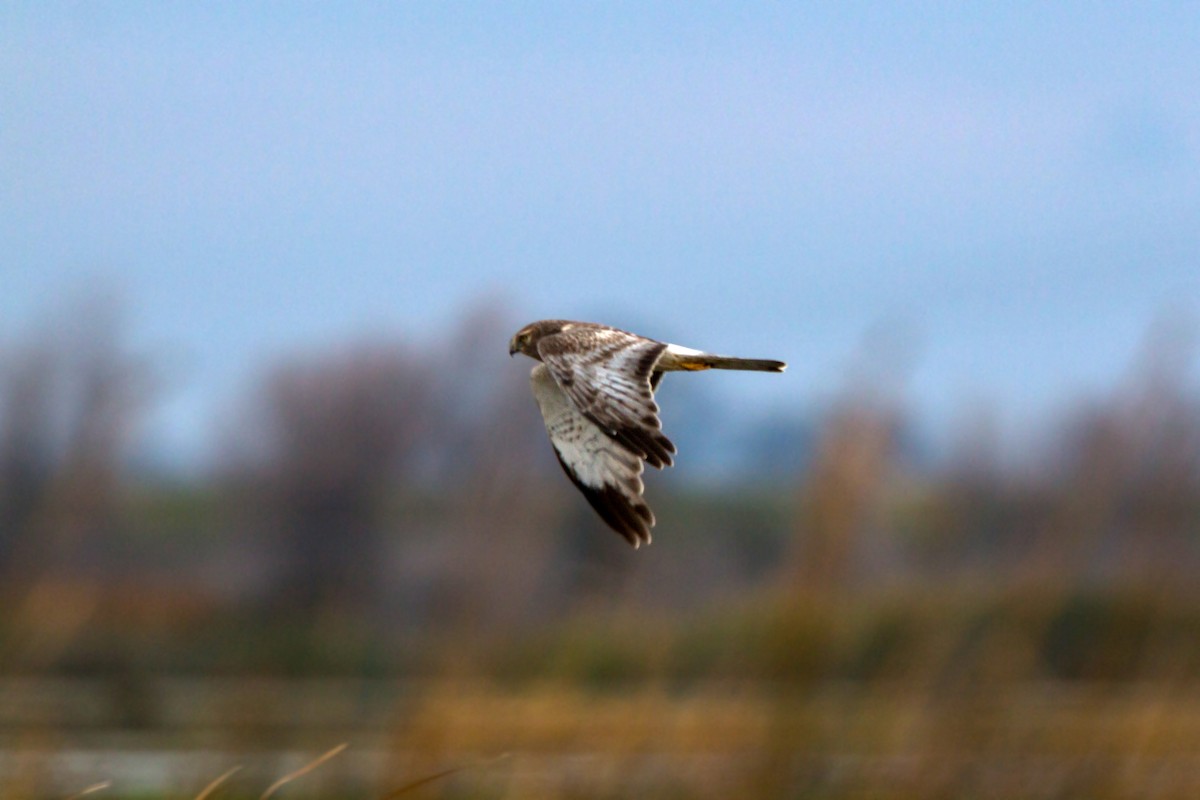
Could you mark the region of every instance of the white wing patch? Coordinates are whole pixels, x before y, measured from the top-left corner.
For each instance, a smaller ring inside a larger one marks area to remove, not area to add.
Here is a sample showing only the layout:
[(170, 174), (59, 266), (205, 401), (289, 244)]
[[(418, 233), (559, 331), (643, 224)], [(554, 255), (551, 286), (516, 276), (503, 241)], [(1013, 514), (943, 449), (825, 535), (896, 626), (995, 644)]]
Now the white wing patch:
[(543, 417), (553, 447), (564, 470), (604, 520), (635, 546), (650, 542), (654, 516), (642, 497), (643, 485), (641, 478), (643, 467), (641, 456), (623, 446), (578, 409), (544, 364), (539, 364), (530, 372), (533, 393)]
[(697, 350), (674, 344), (668, 342), (667, 347), (667, 352), (673, 355), (682, 356), (697, 356), (708, 355), (703, 351)]

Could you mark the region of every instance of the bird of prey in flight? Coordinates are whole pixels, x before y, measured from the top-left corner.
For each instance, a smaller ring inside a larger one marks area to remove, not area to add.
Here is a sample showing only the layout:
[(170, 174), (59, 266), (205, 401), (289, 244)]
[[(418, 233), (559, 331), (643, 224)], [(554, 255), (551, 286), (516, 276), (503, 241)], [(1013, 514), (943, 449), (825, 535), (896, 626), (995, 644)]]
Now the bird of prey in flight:
[(664, 372), (715, 369), (782, 372), (787, 365), (781, 361), (737, 358), (715, 355), (659, 341), (600, 324), (559, 320), (543, 320), (526, 325), (509, 340), (510, 356), (520, 352), (540, 362), (532, 369), (531, 384), (554, 450), (563, 469), (604, 521), (635, 547), (650, 542), (655, 517), (643, 498), (643, 461), (657, 468), (672, 465), (676, 447), (662, 432), (654, 392)]

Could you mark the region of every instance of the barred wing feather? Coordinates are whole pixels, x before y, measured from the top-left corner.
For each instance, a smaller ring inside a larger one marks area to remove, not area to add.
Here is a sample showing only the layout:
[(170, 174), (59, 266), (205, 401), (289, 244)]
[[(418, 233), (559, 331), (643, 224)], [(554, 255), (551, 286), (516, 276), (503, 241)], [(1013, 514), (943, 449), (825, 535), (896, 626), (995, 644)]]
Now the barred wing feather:
[(657, 404), (653, 399), (654, 367), (668, 346), (664, 343), (609, 328), (570, 329), (544, 338), (538, 343), (538, 352), (553, 378), (580, 412), (610, 437), (653, 466), (659, 468), (672, 465), (676, 446), (662, 433)]
[(635, 547), (650, 542), (654, 516), (643, 498), (642, 459), (638, 454), (629, 450), (580, 411), (545, 365), (539, 363), (531, 373), (533, 393), (543, 417), (553, 448), (564, 471), (601, 517)]

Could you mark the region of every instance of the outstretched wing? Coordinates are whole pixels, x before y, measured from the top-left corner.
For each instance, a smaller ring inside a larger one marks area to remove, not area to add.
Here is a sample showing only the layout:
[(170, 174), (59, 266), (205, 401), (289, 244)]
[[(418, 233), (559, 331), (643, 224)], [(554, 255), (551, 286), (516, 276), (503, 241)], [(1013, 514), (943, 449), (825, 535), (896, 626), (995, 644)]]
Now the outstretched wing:
[(580, 412), (544, 364), (539, 364), (531, 372), (533, 393), (543, 417), (553, 448), (565, 472), (607, 524), (619, 533), (635, 547), (651, 541), (651, 528), (655, 522), (653, 514), (643, 498), (642, 458), (624, 446)]
[(671, 466), (676, 448), (662, 432), (657, 405), (653, 398), (652, 373), (667, 344), (618, 330), (600, 326), (574, 326), (559, 333), (542, 338), (538, 344), (538, 352), (554, 379), (580, 412), (613, 439), (654, 467)]

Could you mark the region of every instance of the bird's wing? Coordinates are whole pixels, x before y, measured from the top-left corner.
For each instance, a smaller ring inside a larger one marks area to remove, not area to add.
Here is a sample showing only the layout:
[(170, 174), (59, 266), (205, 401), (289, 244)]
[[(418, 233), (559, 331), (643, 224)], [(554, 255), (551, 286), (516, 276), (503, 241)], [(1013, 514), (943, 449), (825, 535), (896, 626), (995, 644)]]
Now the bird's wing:
[(621, 444), (579, 411), (544, 364), (538, 364), (531, 372), (533, 393), (543, 417), (553, 448), (564, 471), (606, 523), (620, 534), (635, 547), (651, 541), (651, 528), (655, 522), (653, 514), (643, 498), (642, 457)]
[(614, 329), (597, 326), (593, 327), (575, 327), (539, 340), (538, 351), (553, 378), (580, 412), (614, 440), (654, 467), (671, 466), (676, 448), (662, 432), (657, 406), (653, 397), (652, 373), (667, 344)]

